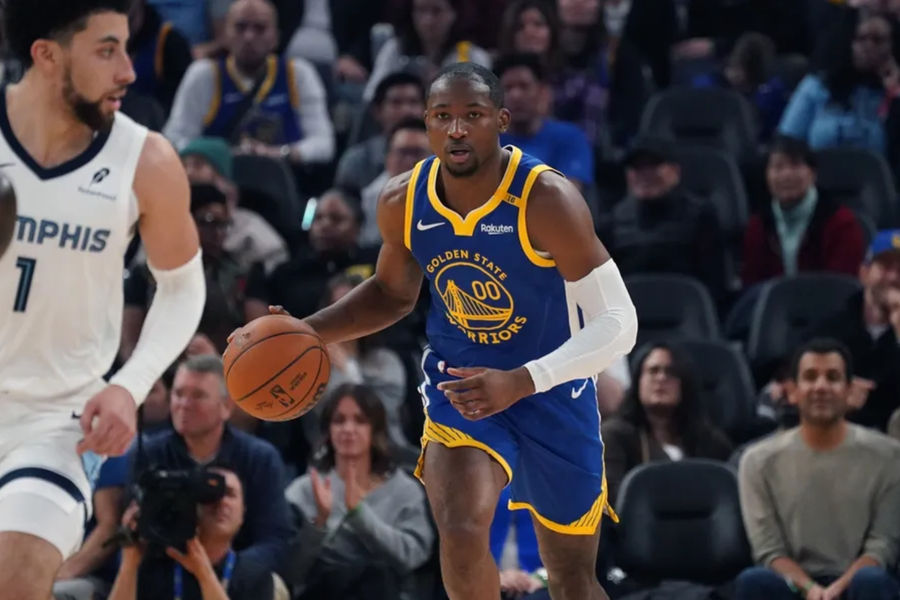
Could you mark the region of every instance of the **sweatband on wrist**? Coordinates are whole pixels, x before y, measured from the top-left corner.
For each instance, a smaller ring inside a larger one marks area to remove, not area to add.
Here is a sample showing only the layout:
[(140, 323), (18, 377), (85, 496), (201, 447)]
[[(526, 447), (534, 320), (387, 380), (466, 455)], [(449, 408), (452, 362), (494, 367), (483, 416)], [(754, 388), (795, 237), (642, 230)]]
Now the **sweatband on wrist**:
[(138, 342), (131, 357), (108, 383), (120, 386), (129, 391), (138, 406), (145, 400), (151, 388), (162, 374), (181, 354), (197, 330), (205, 303), (206, 289), (201, 253), (198, 249), (197, 254), (185, 264), (170, 270), (159, 270), (147, 265), (156, 282), (156, 290), (144, 322)]
[(635, 345), (637, 330), (637, 318), (635, 309), (616, 264), (610, 259), (576, 282), (565, 281), (566, 295), (581, 308), (585, 323), (583, 328), (573, 332), (572, 336), (558, 348), (545, 356), (524, 364), (533, 381), (536, 393), (544, 392), (556, 386), (570, 381), (592, 377), (600, 373), (620, 357), (628, 353)]

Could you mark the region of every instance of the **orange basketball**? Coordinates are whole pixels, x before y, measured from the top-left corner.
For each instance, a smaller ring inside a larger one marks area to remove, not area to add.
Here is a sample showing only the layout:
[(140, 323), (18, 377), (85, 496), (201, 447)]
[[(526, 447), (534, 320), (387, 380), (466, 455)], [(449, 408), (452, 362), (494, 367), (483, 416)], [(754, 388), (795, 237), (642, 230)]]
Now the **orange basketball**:
[(269, 421), (283, 421), (297, 418), (312, 409), (320, 398), (327, 384), (330, 373), (330, 362), (322, 341), (313, 329), (298, 319), (283, 315), (267, 315), (254, 320), (236, 331), (223, 356), (226, 384), (230, 395), (240, 408), (255, 417)]

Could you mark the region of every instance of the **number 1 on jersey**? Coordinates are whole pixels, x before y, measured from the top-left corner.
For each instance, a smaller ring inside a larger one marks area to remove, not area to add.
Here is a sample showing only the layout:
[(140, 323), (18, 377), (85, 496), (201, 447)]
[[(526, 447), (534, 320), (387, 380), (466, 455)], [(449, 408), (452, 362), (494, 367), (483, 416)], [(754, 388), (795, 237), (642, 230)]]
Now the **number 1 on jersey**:
[(16, 265), (21, 271), (18, 288), (17, 289), (14, 307), (14, 312), (24, 312), (26, 308), (31, 286), (36, 263), (36, 259), (23, 257), (18, 257), (16, 261)]

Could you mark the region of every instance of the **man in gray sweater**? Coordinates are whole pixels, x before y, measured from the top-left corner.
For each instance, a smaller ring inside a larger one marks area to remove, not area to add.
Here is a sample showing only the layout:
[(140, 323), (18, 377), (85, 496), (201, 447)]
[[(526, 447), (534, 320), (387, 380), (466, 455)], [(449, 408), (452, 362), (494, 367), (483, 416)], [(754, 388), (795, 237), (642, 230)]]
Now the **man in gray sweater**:
[(795, 387), (789, 399), (798, 407), (801, 425), (763, 441), (750, 448), (740, 462), (739, 477), (743, 520), (758, 566), (744, 571), (736, 580), (736, 600), (762, 599), (773, 600), (802, 597), (812, 600), (864, 600), (897, 599), (900, 587), (889, 573), (896, 564), (900, 542), (900, 444), (882, 434), (847, 422), (844, 417), (847, 411), (852, 369), (849, 351), (835, 340), (817, 339), (798, 349), (791, 366)]

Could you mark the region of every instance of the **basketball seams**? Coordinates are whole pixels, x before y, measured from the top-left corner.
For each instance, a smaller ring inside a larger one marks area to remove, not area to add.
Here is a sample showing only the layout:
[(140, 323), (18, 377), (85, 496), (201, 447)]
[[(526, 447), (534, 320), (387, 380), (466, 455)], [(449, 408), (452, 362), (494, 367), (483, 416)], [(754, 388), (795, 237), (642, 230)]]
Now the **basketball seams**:
[[(285, 331), (282, 332), (270, 334), (241, 349), (239, 353), (231, 360), (225, 372), (225, 377), (227, 379), (233, 366), (242, 355), (256, 346), (269, 339), (287, 335), (297, 335), (314, 337), (316, 339), (321, 343), (321, 338), (317, 335), (313, 333), (298, 331)], [(321, 348), (321, 344), (314, 346)]]

